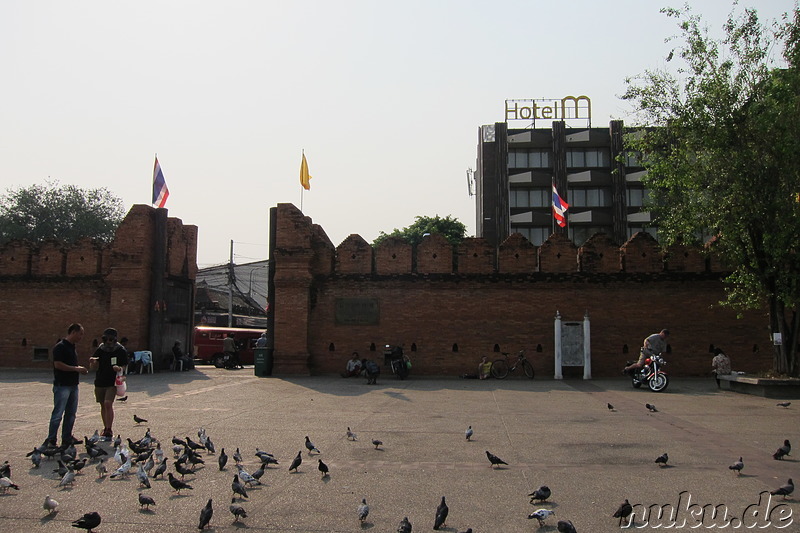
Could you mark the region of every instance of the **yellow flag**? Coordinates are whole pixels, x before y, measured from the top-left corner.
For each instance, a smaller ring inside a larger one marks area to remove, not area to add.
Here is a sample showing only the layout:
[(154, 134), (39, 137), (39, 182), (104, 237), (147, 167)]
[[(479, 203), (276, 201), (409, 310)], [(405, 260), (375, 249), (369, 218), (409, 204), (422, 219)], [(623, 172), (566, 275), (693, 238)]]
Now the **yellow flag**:
[(308, 165), (306, 159), (303, 153), (300, 171), (300, 182), (303, 188), (310, 191), (310, 179), (313, 177), (309, 174)]

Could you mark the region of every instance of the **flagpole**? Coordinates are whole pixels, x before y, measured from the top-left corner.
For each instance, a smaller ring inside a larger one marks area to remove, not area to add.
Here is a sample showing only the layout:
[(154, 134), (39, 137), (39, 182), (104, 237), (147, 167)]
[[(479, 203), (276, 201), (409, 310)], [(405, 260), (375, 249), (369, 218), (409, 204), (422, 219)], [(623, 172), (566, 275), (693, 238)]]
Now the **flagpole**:
[[(300, 210), (302, 213), (303, 209), (304, 188), (305, 187), (303, 187), (301, 182), (301, 195)], [(301, 157), (304, 156), (304, 149), (301, 149)]]

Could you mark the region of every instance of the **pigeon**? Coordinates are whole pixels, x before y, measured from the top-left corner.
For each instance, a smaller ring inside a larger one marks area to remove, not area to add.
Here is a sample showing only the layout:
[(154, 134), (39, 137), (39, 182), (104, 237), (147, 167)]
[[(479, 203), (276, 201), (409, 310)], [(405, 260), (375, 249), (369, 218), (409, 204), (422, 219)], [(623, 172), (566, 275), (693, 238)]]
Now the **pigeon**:
[(198, 456), (194, 454), (188, 454), (187, 457), (188, 463), (189, 461), (192, 465), (192, 471), (199, 464), (205, 464), (204, 460)]
[(61, 459), (65, 462), (69, 462), (74, 461), (77, 457), (77, 450), (74, 445), (70, 445), (61, 452)]
[(151, 497), (144, 494), (140, 492), (138, 495), (138, 501), (140, 505), (140, 508), (147, 506), (148, 511), (150, 505), (156, 505), (154, 499)]
[(83, 458), (83, 459), (75, 461), (74, 461), (69, 465), (76, 473), (76, 474), (80, 473), (80, 472), (86, 464), (88, 459), (87, 458)]
[(784, 456), (789, 455), (791, 450), (791, 445), (788, 439), (784, 441), (783, 446), (779, 447), (775, 453), (773, 454), (773, 458), (777, 460), (782, 460)]
[(245, 510), (242, 506), (235, 503), (235, 498), (231, 498), (231, 504), (229, 507), (230, 512), (234, 515), (234, 522), (238, 522), (239, 518), (248, 518)]
[(492, 469), (496, 465), (507, 465), (509, 464), (488, 451), (488, 450), (484, 453), (486, 453), (487, 457), (490, 462)]
[(205, 449), (205, 446), (196, 442), (192, 441), (188, 436), (185, 438), (186, 444), (190, 449), (194, 451), (202, 449)]
[(91, 533), (92, 529), (93, 529), (99, 526), (101, 522), (101, 516), (96, 512), (91, 512), (85, 514), (80, 518), (72, 522), (72, 526), (77, 528), (86, 529), (87, 533)]
[(108, 455), (108, 452), (107, 452), (102, 448), (95, 446), (96, 447), (92, 447), (87, 450), (88, 455), (93, 459), (96, 459), (104, 455)]
[(210, 438), (207, 437), (206, 440), (205, 444), (204, 444), (207, 451), (211, 454), (215, 454), (216, 452), (215, 447), (213, 443)]
[(318, 465), (318, 469), (321, 473), (322, 474), (322, 478), (324, 478), (329, 475), (329, 467), (320, 459), (318, 459), (319, 464)]
[(357, 512), (359, 521), (362, 523), (366, 520), (370, 510), (365, 498), (362, 498), (361, 504), (358, 507)]
[(788, 408), (791, 404), (791, 402), (780, 402), (775, 405), (778, 406), (785, 408)]
[(378, 449), (379, 446), (383, 445), (383, 443), (382, 441), (377, 439), (373, 439), (372, 442), (372, 443), (375, 447), (375, 449)]
[(39, 468), (42, 458), (42, 452), (37, 448), (35, 448), (25, 456), (30, 457), (32, 464), (34, 468)]
[(43, 509), (47, 511), (50, 514), (57, 512), (59, 504), (56, 500), (52, 499), (48, 494), (45, 498), (43, 505)]
[(187, 444), (184, 440), (180, 439), (175, 436), (173, 436), (171, 440), (172, 444), (178, 446), (183, 447), (187, 446)]
[(157, 478), (159, 476), (163, 477), (166, 471), (167, 465), (167, 460), (165, 457), (156, 468), (153, 474), (153, 479)]
[(219, 454), (218, 459), (219, 470), (222, 471), (225, 467), (226, 463), (227, 465), (228, 457), (223, 447), (221, 450), (220, 456)]
[(149, 422), (147, 421), (149, 420), (141, 418), (135, 414), (133, 414), (133, 418), (134, 420), (137, 424)]
[(449, 509), (446, 503), (444, 495), (442, 496), (441, 502), (437, 507), (433, 529), (436, 530), (445, 525), (446, 525), (446, 520), (449, 513)]
[(63, 463), (63, 461), (59, 459), (57, 462), (58, 462), (58, 468), (54, 469), (53, 468), (53, 472), (58, 474), (59, 477), (63, 477), (66, 473), (68, 469), (67, 470), (67, 466)]
[(128, 397), (127, 394), (126, 396), (117, 398), (116, 401), (120, 402), (124, 402), (127, 401)]
[(0, 477), (11, 477), (11, 469), (10, 465), (8, 461), (4, 461), (2, 465), (0, 465)]
[(347, 439), (349, 440), (356, 441), (357, 439), (357, 437), (355, 433), (351, 431), (350, 427), (347, 427), (346, 436)]
[(612, 516), (619, 519), (619, 526), (621, 527), (623, 519), (624, 519), (631, 515), (633, 511), (633, 509), (627, 498), (625, 500), (619, 507)]
[(192, 486), (182, 481), (175, 478), (171, 472), (167, 473), (169, 481), (172, 488), (179, 494), (181, 490), (187, 489), (189, 490), (193, 490)]
[(658, 412), (658, 409), (652, 404), (646, 403), (645, 406), (650, 412)]
[(200, 518), (199, 522), (198, 529), (202, 530), (209, 524), (213, 515), (212, 500), (210, 498), (204, 508), (200, 512)]
[(143, 468), (147, 473), (149, 475), (151, 471), (154, 467), (155, 465), (155, 461), (152, 454), (151, 454), (143, 466)]
[[(66, 472), (57, 486), (59, 487), (63, 487), (67, 485), (71, 485), (74, 483), (75, 473), (71, 469)], [(1, 481), (6, 478), (0, 478), (0, 483)]]
[(178, 462), (177, 461), (174, 465), (174, 466), (177, 472), (181, 475), (181, 479), (183, 480), (186, 474), (192, 474), (194, 473), (192, 469), (185, 467), (182, 463)]
[(560, 520), (557, 524), (557, 531), (560, 533), (577, 533), (575, 528), (571, 521), (567, 520), (566, 521)]
[(528, 515), (528, 519), (538, 519), (539, 527), (543, 527), (546, 518), (551, 515), (555, 515), (554, 511), (547, 509), (539, 509)]
[(121, 466), (117, 468), (115, 472), (110, 475), (110, 478), (115, 478), (123, 476), (127, 476), (132, 465), (130, 459), (127, 459)]
[(18, 485), (15, 484), (10, 478), (6, 477), (0, 477), (0, 492), (6, 493), (10, 487), (16, 490), (20, 490)]
[(266, 464), (262, 463), (257, 470), (253, 472), (251, 476), (256, 480), (260, 481), (261, 477), (265, 474), (265, 468)]
[(548, 499), (552, 495), (551, 490), (547, 485), (543, 485), (531, 493), (527, 495), (531, 498), (530, 503), (532, 504), (536, 501), (542, 502)]
[(667, 466), (668, 459), (668, 455), (666, 452), (656, 458), (654, 462), (659, 465), (663, 467), (663, 466)]
[(156, 448), (153, 453), (154, 458), (157, 463), (159, 463), (163, 461), (164, 457), (164, 453), (160, 442), (156, 442)]
[(302, 461), (301, 451), (299, 451), (297, 455), (293, 460), (290, 466), (289, 470), (291, 473), (291, 470), (295, 470), (295, 472), (298, 472), (298, 467), (301, 465)]
[(115, 437), (112, 443), (113, 447), (119, 447), (121, 444), (121, 435), (118, 434), (116, 438)]
[(742, 457), (740, 457), (738, 461), (733, 464), (729, 466), (729, 469), (734, 470), (739, 476), (744, 466)]
[(142, 485), (148, 488), (152, 488), (149, 480), (148, 475), (143, 465), (139, 464), (139, 468), (137, 468), (136, 475), (141, 487)]
[(270, 464), (273, 464), (278, 465), (279, 463), (275, 457), (270, 454), (265, 453), (259, 456), (262, 462), (262, 465), (267, 466)]
[(400, 523), (397, 529), (397, 533), (411, 533), (412, 531), (412, 524), (409, 522), (408, 517), (404, 517), (404, 518)]
[(467, 441), (470, 441), (474, 433), (474, 431), (471, 425), (470, 425), (465, 432), (465, 437)]
[(235, 453), (234, 451), (233, 458), (234, 460), (237, 464), (243, 462), (241, 454), (239, 448), (237, 447)]
[(786, 497), (792, 493), (794, 489), (794, 485), (791, 477), (786, 484), (770, 492), (771, 495), (782, 495), (785, 501)]
[(607, 407), (610, 412), (612, 412), (616, 411), (613, 405), (609, 403), (607, 403)]
[(244, 498), (248, 498), (248, 495), (245, 486), (241, 483), (237, 474), (235, 474), (232, 481), (231, 488), (234, 494), (238, 494)]
[(256, 478), (246, 471), (243, 465), (236, 465), (239, 473), (238, 474), (242, 483), (250, 486), (255, 485), (261, 485), (261, 482)]
[(105, 464), (105, 460), (100, 460), (96, 466), (95, 468), (98, 474), (98, 478), (101, 478), (107, 474), (107, 469)]
[(315, 446), (310, 440), (308, 436), (306, 436), (305, 439), (305, 446), (308, 451), (309, 455), (313, 452), (321, 453), (319, 449), (315, 447)]

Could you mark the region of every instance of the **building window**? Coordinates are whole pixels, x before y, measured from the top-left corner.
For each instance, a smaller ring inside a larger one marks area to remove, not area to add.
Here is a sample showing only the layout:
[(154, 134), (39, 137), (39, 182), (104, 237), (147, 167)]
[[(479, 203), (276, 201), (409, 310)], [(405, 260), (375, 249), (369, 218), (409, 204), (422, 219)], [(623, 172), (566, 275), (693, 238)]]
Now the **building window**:
[(641, 154), (638, 152), (625, 152), (625, 167), (641, 167), (642, 165)]
[(537, 149), (539, 150), (509, 150), (508, 155), (508, 168), (550, 168), (550, 154), (549, 150)]
[(567, 150), (566, 157), (567, 168), (607, 168), (610, 164), (610, 156), (607, 149), (597, 148), (589, 148), (585, 149), (573, 149)]
[(650, 194), (648, 189), (644, 189), (628, 188), (626, 192), (627, 200), (627, 205), (630, 207), (640, 207), (644, 206), (648, 199)]
[(510, 190), (510, 197), (509, 199), (510, 207), (515, 208), (524, 208), (530, 206), (529, 195), (529, 191), (525, 189)]
[(571, 225), (569, 229), (569, 237), (576, 246), (581, 246), (591, 237), (597, 233), (604, 233), (609, 235), (612, 234), (612, 228), (601, 226), (581, 226)]
[(587, 189), (569, 189), (568, 194), (568, 203), (574, 207), (607, 207), (612, 205), (610, 189), (604, 188), (589, 188)]

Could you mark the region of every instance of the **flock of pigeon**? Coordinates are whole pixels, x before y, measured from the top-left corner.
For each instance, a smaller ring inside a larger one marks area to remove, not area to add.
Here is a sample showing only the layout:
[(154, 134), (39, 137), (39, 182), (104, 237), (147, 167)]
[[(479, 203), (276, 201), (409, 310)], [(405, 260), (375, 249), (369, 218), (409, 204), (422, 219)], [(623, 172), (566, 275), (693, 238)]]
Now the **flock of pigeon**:
[[(280, 464), (273, 454), (256, 448), (255, 455), (261, 463), (253, 473), (247, 471), (239, 447), (229, 457), (223, 447), (217, 455), (215, 445), (202, 426), (197, 432), (198, 439), (171, 437), (172, 471), (168, 471), (169, 458), (162, 447), (162, 442), (156, 439), (148, 427), (142, 439), (134, 441), (128, 437), (125, 443), (119, 435), (111, 443), (110, 449), (102, 444), (111, 440), (100, 437), (97, 431), (90, 437), (84, 437), (85, 455), (81, 458), (75, 444), (65, 447), (39, 446), (26, 454), (34, 468), (41, 468), (44, 460), (54, 461), (52, 470), (59, 480), (56, 489), (72, 486), (87, 465), (93, 463), (99, 479), (107, 476), (111, 479), (134, 477), (138, 482), (138, 503), (140, 508), (149, 510), (157, 502), (143, 490), (152, 488), (151, 482), (166, 475), (169, 485), (177, 495), (195, 488), (184, 479), (188, 474), (196, 478), (198, 465), (205, 465), (205, 457), (214, 453), (219, 471), (227, 469), (230, 458), (237, 472), (232, 475), (230, 511), (235, 523), (247, 518), (247, 511), (240, 503), (249, 500), (248, 489), (261, 484), (261, 478), (269, 467)], [(71, 526), (91, 532), (100, 525), (102, 517), (93, 510), (74, 520)], [(10, 463), (6, 460), (0, 467), (0, 493), (21, 489), (12, 479)], [(434, 513), (433, 529), (438, 530), (446, 525), (450, 510), (443, 495)], [(628, 519), (627, 527), (631, 527), (634, 517), (632, 504), (626, 499), (611, 516), (619, 519), (619, 527)], [(551, 499), (552, 491), (548, 486), (543, 485), (529, 494), (531, 505), (543, 505)], [(214, 512), (213, 500), (209, 498), (199, 513), (198, 529), (202, 530), (210, 525)], [(546, 508), (539, 508), (528, 515), (528, 519), (536, 519), (541, 528), (555, 512)], [(366, 525), (370, 509), (365, 497), (356, 508), (357, 519), (362, 526)], [(790, 478), (786, 484), (769, 493), (785, 498), (794, 492), (794, 483)], [(791, 445), (788, 439), (772, 454), (775, 461), (791, 455)], [(49, 515), (58, 512), (59, 503), (50, 495), (46, 495), (42, 506)], [(559, 520), (556, 525), (558, 533), (576, 533), (576, 528), (570, 520)], [(509, 466), (506, 461), (486, 450), (486, 455), (491, 468)], [(303, 462), (303, 451), (299, 450), (290, 465), (289, 472), (298, 472)], [(318, 470), (323, 479), (330, 476), (330, 468), (321, 458), (316, 457)], [(309, 457), (322, 453), (306, 435), (304, 445)], [(407, 516), (397, 526), (397, 533), (411, 533), (413, 527)], [(729, 468), (739, 476), (744, 468), (743, 458), (739, 457)], [(665, 452), (653, 461), (661, 467), (668, 467), (669, 455)], [(348, 426), (345, 435), (348, 441), (359, 441), (357, 436)], [(470, 442), (475, 432), (470, 425), (465, 432), (465, 439)], [(133, 418), (137, 425), (149, 422), (134, 413)], [(655, 405), (645, 404), (646, 409), (653, 413), (659, 412)], [(383, 445), (382, 440), (372, 439), (371, 443), (377, 449)], [(788, 408), (791, 402), (781, 402), (779, 406)], [(608, 402), (608, 411), (616, 412), (614, 406)], [(464, 533), (473, 533), (469, 527)]]

